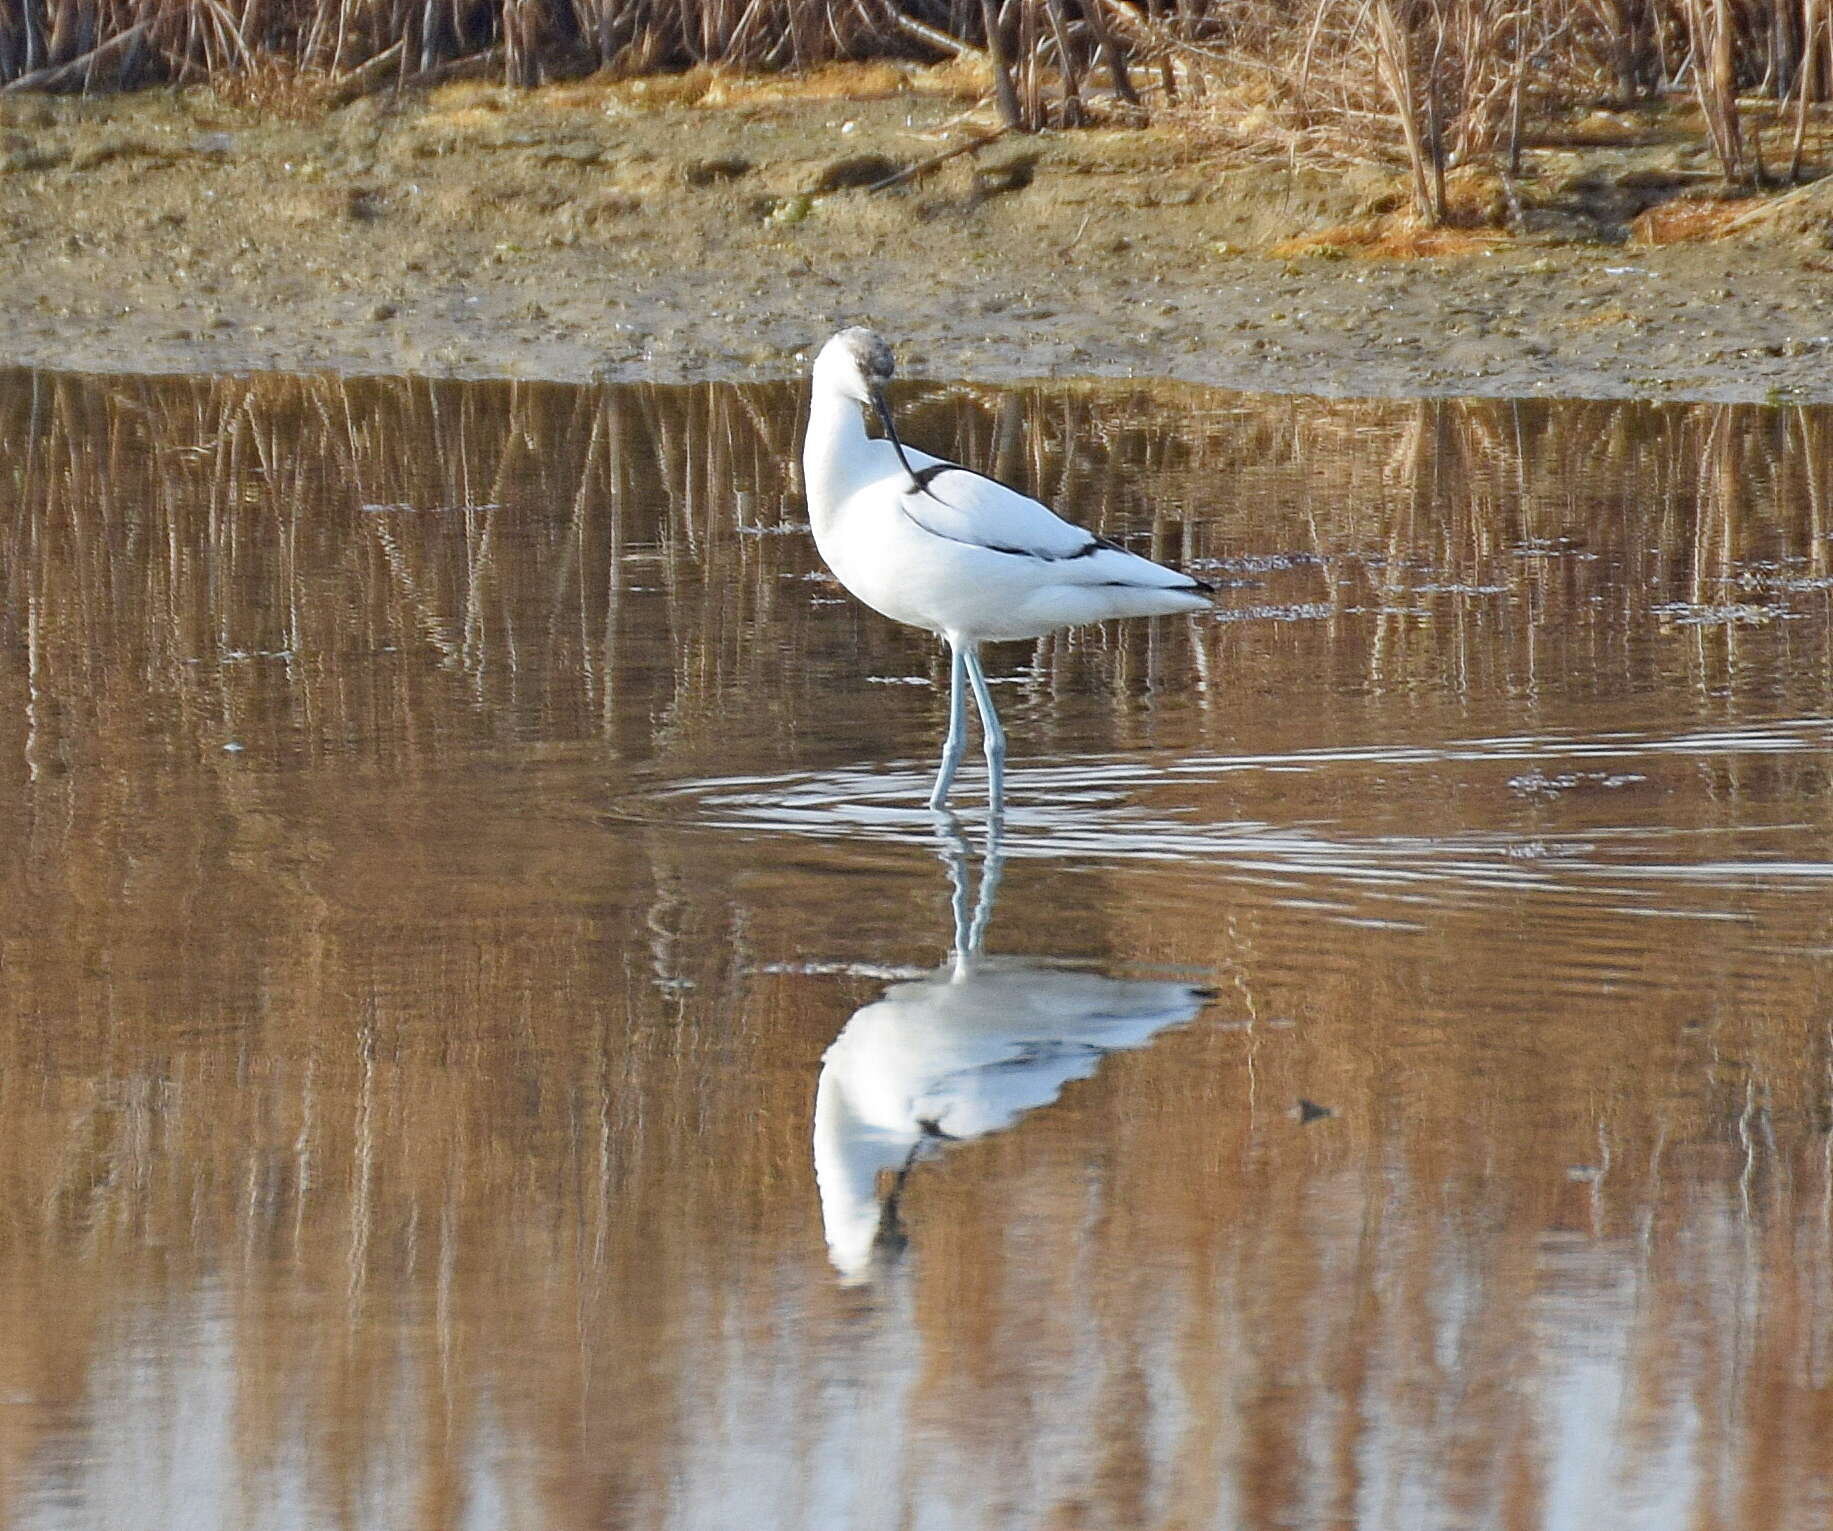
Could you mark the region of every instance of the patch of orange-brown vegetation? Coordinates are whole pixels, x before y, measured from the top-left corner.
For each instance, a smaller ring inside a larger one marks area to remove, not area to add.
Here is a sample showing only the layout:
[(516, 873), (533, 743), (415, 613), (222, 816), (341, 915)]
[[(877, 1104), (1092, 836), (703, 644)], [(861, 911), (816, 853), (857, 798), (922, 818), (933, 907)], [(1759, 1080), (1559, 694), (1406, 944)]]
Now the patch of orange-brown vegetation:
[(1762, 204), (1762, 198), (1710, 198), (1682, 197), (1648, 208), (1634, 219), (1630, 226), (1632, 244), (1647, 246), (1709, 241), (1726, 233), (1732, 224)]
[(1447, 177), (1446, 200), (1447, 205), (1446, 222), (1453, 227), (1464, 229), (1498, 229), (1507, 225), (1511, 213), (1503, 176), (1485, 164), (1458, 168)]
[(1274, 245), (1270, 253), (1283, 257), (1410, 259), (1476, 254), (1504, 244), (1506, 236), (1497, 230), (1422, 225), (1408, 216), (1392, 215), (1338, 225), (1289, 238)]

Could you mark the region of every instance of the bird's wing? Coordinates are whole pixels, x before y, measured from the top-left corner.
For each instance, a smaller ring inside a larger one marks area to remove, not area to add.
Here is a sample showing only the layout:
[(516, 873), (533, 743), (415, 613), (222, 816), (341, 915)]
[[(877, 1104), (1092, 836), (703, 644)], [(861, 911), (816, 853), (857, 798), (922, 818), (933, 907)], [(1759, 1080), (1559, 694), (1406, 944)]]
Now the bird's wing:
[(1130, 585), (1207, 592), (1211, 587), (1191, 576), (1159, 565), (1061, 518), (1043, 504), (973, 470), (911, 450), (915, 482), (906, 481), (899, 503), (903, 513), (929, 535), (996, 553), (1023, 557), (1062, 566), (1055, 571), (1064, 583)]
[(908, 483), (900, 501), (905, 514), (931, 535), (985, 549), (1051, 561), (1082, 558), (1114, 545), (1060, 518), (1045, 505), (970, 469), (914, 451), (909, 453), (916, 479)]

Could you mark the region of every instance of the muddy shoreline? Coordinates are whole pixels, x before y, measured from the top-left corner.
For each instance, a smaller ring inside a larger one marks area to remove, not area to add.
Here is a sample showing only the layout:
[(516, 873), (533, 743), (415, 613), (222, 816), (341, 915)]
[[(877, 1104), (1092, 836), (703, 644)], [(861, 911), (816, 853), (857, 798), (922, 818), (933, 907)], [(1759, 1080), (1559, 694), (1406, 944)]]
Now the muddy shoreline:
[(405, 100), (368, 100), (306, 122), (277, 121), (199, 92), (154, 92), (106, 101), (11, 99), (0, 105), (0, 365), (108, 372), (314, 371), (657, 381), (792, 377), (817, 341), (841, 322), (872, 322), (897, 340), (908, 373), (939, 378), (1143, 377), (1317, 395), (1481, 395), (1807, 402), (1833, 400), (1833, 187), (1812, 186), (1750, 236), (1650, 247), (1624, 242), (1648, 186), (1696, 179), (1683, 151), (1633, 124), (1604, 149), (1539, 151), (1528, 183), (1543, 190), (1523, 227), (1448, 256), (1377, 260), (1327, 242), (1314, 255), (1280, 255), (1281, 242), (1367, 218), (1389, 193), (1377, 171), (1219, 164), (1172, 130), (1098, 131), (999, 141), (886, 191), (866, 186), (947, 151), (988, 126), (948, 84), (893, 71), (834, 95), (733, 91), (717, 102), (587, 84), (520, 96), (472, 85)]

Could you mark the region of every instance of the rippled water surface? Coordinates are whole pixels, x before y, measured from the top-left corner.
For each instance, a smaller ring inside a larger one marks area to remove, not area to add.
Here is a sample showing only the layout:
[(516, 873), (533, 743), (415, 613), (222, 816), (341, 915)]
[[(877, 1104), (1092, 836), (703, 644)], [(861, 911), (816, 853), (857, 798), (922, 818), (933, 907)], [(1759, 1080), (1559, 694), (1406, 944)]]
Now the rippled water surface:
[(906, 436), (1026, 483), (1090, 526), (1218, 581), (1219, 614), (1083, 631), (990, 655), (1012, 746), (1010, 821), (990, 848), (971, 756), (954, 822), (924, 810), (947, 673), (932, 642), (861, 611), (820, 574), (793, 479), (797, 391), (0, 377), (0, 1522), (16, 1527), (1043, 1528), (1821, 1528), (1833, 1510), (1833, 416), (1809, 411), (1565, 404), (1327, 403), (1166, 389), (907, 390)]

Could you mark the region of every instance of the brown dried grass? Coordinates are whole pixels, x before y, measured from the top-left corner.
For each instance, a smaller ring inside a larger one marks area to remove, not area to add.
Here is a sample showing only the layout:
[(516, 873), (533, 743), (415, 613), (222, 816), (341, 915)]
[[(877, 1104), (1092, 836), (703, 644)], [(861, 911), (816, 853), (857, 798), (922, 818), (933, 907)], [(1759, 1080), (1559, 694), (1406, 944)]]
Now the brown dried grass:
[(213, 79), (211, 90), (225, 104), (273, 118), (295, 121), (309, 121), (321, 116), (330, 102), (335, 81), (322, 69), (303, 68), (280, 58), (263, 58), (248, 69), (223, 74)]
[(1737, 198), (1681, 197), (1648, 209), (1634, 219), (1631, 225), (1631, 243), (1640, 246), (1653, 246), (1710, 241), (1726, 234), (1737, 221), (1766, 204), (1766, 199), (1749, 197)]

